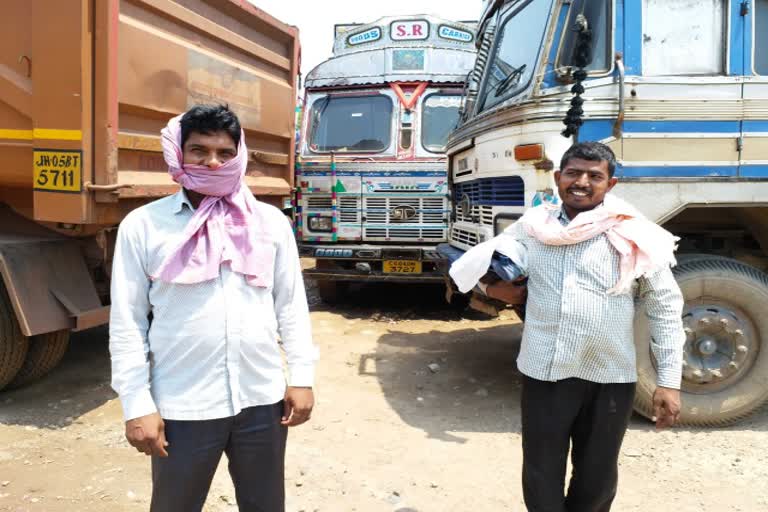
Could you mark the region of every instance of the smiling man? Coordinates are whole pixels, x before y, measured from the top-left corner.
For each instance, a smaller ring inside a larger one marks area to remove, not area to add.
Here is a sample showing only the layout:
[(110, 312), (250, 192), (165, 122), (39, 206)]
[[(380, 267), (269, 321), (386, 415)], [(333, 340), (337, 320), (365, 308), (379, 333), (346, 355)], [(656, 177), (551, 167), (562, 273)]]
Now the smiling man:
[[(120, 225), (112, 270), (110, 341), (113, 386), (119, 395), (124, 410), (126, 438), (138, 451), (152, 457), (152, 512), (190, 512), (201, 511), (222, 453), (226, 453), (240, 511), (284, 511), (284, 460), (287, 428), (307, 422), (313, 407), (313, 379), (316, 351), (311, 339), (309, 314), (296, 245), (288, 219), (277, 209), (256, 200), (243, 182), (248, 156), (239, 120), (227, 107), (201, 105), (171, 120), (162, 132), (163, 153), (172, 178), (183, 187), (179, 192), (132, 211)], [(278, 334), (285, 352), (289, 375), (286, 387)]]
[[(527, 254), (527, 289), (526, 318), (518, 366), (524, 377), (522, 394), (523, 484), (525, 503), (531, 512), (609, 512), (617, 490), (618, 473), (617, 462), (623, 438), (631, 415), (637, 377), (633, 325), (636, 301), (644, 302), (652, 334), (651, 348), (657, 364), (658, 378), (654, 401), (657, 429), (672, 426), (679, 416), (682, 357), (685, 338), (681, 318), (683, 299), (670, 268), (674, 261), (675, 237), (639, 214), (633, 207), (609, 193), (616, 184), (614, 154), (606, 145), (592, 142), (574, 145), (565, 153), (555, 177), (562, 206), (548, 204), (531, 209), (505, 233), (523, 245)], [(486, 288), (489, 296), (510, 303), (524, 303), (523, 287), (501, 281)], [(567, 494), (563, 494), (569, 445), (573, 470)]]

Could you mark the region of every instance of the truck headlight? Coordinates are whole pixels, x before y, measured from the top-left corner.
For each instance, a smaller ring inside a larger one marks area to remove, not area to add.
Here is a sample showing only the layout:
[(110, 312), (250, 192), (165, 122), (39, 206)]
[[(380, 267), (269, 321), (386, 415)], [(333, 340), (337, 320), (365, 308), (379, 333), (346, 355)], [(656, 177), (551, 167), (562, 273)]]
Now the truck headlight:
[(501, 233), (518, 220), (522, 216), (519, 214), (497, 214), (494, 219), (494, 236), (495, 236)]
[(309, 217), (309, 230), (317, 232), (331, 232), (333, 228), (333, 221), (332, 217), (322, 216), (315, 217)]

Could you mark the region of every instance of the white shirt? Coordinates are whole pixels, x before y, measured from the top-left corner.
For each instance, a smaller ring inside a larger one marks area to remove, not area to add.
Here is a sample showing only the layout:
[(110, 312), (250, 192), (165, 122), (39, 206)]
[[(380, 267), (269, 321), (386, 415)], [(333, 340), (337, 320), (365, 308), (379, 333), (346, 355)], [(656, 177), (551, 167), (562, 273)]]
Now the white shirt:
[(290, 386), (313, 386), (317, 348), (312, 344), (310, 320), (297, 249), (289, 221), (277, 208), (258, 202), (261, 218), (269, 219), (268, 231), (272, 237), (274, 264), (273, 285), (266, 289), (246, 284), (244, 276), (231, 271), (228, 265), (222, 265), (219, 278), (194, 285), (174, 284), (150, 279), (171, 251), (180, 244), (182, 232), (195, 211), (184, 192), (180, 192), (132, 211), (120, 224), (112, 267), (111, 288), (110, 349), (112, 364), (112, 386), (120, 397), (126, 421), (158, 411), (163, 418), (177, 420), (205, 420), (234, 416), (246, 407), (273, 404), (283, 399), (286, 385), (278, 334), (286, 355)]

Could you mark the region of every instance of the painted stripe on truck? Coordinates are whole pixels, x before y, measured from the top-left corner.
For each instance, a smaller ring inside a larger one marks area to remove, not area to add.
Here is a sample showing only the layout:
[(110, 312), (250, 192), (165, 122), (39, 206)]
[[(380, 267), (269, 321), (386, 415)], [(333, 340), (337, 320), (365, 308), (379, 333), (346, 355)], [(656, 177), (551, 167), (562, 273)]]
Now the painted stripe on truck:
[(55, 140), (82, 140), (82, 130), (52, 129), (37, 128), (33, 130), (0, 129), (0, 138), (7, 139), (30, 140), (36, 139)]

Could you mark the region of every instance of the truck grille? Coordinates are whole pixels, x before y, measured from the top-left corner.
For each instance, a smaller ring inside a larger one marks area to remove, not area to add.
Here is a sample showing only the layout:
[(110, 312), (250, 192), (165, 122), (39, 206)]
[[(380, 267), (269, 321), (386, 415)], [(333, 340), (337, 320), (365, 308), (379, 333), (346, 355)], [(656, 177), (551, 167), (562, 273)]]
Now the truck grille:
[(451, 241), (460, 243), (469, 246), (474, 246), (478, 244), (478, 238), (476, 234), (472, 232), (459, 228), (454, 226), (451, 230)]
[(455, 189), (454, 202), (459, 203), (465, 195), (468, 195), (473, 205), (508, 206), (524, 206), (524, 196), (525, 188), (523, 179), (518, 176), (512, 176), (501, 178), (488, 178), (469, 181), (455, 184)]
[(447, 223), (447, 199), (443, 197), (365, 197), (364, 202), (364, 215), (366, 219), (366, 224), (390, 224), (402, 221), (391, 219), (391, 210), (398, 206), (410, 206), (417, 211), (416, 217), (405, 221), (409, 224), (429, 224), (442, 226)]
[(306, 197), (306, 209), (331, 209), (332, 205), (332, 201), (331, 197), (314, 196)]
[(453, 203), (457, 221), (478, 222), (485, 225), (492, 226), (493, 224), (493, 207), (489, 205), (472, 205), (471, 212), (469, 215), (465, 215), (457, 203)]
[(341, 197), (339, 200), (339, 219), (341, 223), (357, 223), (361, 222), (361, 219), (359, 207), (359, 198), (355, 197)]
[(364, 232), (365, 240), (373, 241), (377, 240), (384, 241), (399, 240), (422, 241), (431, 241), (438, 242), (446, 240), (447, 233), (445, 228), (409, 228), (387, 227), (365, 227)]

